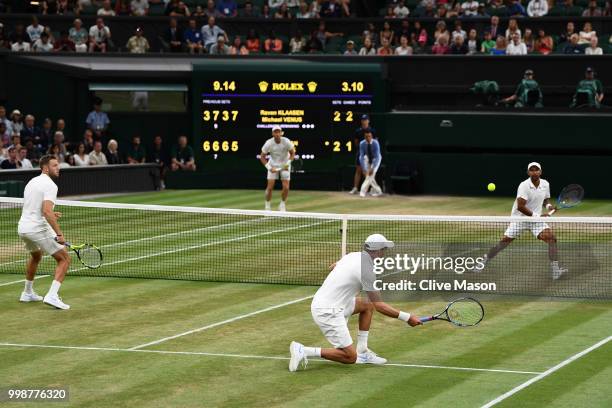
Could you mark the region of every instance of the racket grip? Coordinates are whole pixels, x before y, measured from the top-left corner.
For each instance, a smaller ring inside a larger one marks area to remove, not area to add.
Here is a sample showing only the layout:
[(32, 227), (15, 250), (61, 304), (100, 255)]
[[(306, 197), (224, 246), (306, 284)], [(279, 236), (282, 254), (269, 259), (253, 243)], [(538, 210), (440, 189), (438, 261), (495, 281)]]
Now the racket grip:
[(421, 317), (420, 320), (422, 323), (427, 322), (433, 320), (433, 316), (429, 316), (427, 317)]
[(552, 210), (548, 212), (549, 217), (550, 216), (554, 214), (557, 210), (558, 209), (552, 209)]
[[(69, 247), (71, 246), (71, 243), (67, 241), (65, 241), (64, 244), (64, 246)], [(57, 242), (58, 241), (58, 237), (57, 236), (53, 239)]]

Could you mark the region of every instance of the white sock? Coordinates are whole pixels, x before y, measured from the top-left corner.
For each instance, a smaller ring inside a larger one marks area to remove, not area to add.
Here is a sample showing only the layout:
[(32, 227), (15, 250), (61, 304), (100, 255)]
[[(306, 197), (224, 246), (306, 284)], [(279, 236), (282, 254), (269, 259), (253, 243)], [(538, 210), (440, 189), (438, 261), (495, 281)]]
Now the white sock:
[(363, 331), (359, 330), (358, 333), (357, 340), (358, 338), (357, 345), (357, 353), (363, 353), (367, 351), (368, 347), (367, 343), (368, 339), (369, 331)]
[(306, 357), (321, 357), (321, 348), (317, 347), (304, 347), (304, 350)]
[(47, 295), (52, 296), (57, 296), (61, 285), (61, 283), (55, 280), (54, 279), (47, 294)]
[(29, 294), (33, 292), (33, 281), (34, 280), (30, 281), (26, 279), (25, 282), (25, 292)]

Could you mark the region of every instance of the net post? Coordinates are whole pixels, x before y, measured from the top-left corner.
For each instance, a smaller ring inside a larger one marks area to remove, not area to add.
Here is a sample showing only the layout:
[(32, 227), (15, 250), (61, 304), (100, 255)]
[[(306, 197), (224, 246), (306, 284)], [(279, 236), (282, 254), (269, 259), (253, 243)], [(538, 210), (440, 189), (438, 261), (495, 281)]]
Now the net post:
[(345, 214), (342, 217), (342, 225), (341, 230), (342, 228), (341, 249), (341, 257), (343, 257), (347, 252), (347, 234), (348, 218)]

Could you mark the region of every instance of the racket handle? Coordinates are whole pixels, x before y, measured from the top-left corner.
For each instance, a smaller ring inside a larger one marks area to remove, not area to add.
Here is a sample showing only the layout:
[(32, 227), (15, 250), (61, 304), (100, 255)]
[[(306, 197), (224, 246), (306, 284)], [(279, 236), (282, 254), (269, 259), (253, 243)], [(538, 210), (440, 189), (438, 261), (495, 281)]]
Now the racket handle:
[(421, 317), (420, 320), (422, 323), (430, 321), (434, 319), (433, 316), (429, 316), (427, 317)]
[(551, 209), (553, 210), (549, 211), (548, 215), (551, 216), (558, 210), (556, 209)]
[[(71, 243), (67, 241), (65, 241), (64, 244), (66, 247), (70, 247), (71, 245)], [(58, 237), (57, 236), (53, 239), (57, 242), (58, 241)]]

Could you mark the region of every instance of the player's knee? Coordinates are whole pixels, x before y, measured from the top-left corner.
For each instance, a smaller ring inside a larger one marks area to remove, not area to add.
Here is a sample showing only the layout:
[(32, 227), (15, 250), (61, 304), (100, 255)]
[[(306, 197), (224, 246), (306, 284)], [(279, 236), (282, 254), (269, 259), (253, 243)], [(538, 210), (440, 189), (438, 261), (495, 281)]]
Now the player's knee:
[(40, 252), (32, 252), (31, 255), (33, 261), (37, 263), (39, 263), (42, 259), (42, 253)]

